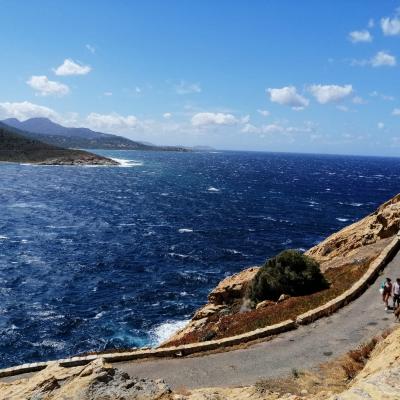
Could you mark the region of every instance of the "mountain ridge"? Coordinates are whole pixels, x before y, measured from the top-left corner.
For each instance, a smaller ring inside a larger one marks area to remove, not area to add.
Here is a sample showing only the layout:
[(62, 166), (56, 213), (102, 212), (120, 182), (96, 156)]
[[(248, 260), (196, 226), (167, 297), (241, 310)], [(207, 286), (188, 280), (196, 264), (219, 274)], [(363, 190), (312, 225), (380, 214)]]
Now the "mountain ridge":
[(192, 150), (181, 146), (162, 146), (147, 144), (129, 139), (118, 135), (94, 131), (88, 128), (78, 127), (66, 127), (54, 122), (47, 118), (32, 118), (22, 121), (15, 118), (9, 118), (2, 121), (6, 125), (23, 131), (24, 136), (39, 140), (45, 143), (57, 146), (72, 148), (104, 149), (113, 150), (132, 150), (155, 151), (170, 151), (187, 152)]

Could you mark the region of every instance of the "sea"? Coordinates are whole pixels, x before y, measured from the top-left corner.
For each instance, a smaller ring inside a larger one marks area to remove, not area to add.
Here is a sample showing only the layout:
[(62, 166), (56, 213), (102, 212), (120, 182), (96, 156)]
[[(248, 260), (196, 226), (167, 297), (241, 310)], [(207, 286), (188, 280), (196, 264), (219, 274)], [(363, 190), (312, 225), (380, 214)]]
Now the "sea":
[(306, 250), (334, 232), (368, 214), (400, 190), (400, 158), (388, 158), (251, 152), (233, 152), (217, 151), (188, 153), (121, 151), (96, 151), (100, 154), (120, 160), (120, 167), (43, 166), (0, 164), (0, 367), (60, 358), (96, 351), (157, 345), (186, 323), (196, 309), (205, 303), (209, 292), (221, 279), (250, 266), (263, 264), (266, 259), (287, 248)]

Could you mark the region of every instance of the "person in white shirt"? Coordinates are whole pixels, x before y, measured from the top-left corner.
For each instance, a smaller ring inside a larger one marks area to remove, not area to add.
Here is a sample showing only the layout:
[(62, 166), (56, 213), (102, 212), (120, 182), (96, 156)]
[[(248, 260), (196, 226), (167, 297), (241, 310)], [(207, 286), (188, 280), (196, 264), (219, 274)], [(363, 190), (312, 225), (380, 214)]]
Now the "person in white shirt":
[(397, 278), (396, 281), (393, 286), (393, 308), (394, 310), (398, 307), (400, 306), (400, 278)]

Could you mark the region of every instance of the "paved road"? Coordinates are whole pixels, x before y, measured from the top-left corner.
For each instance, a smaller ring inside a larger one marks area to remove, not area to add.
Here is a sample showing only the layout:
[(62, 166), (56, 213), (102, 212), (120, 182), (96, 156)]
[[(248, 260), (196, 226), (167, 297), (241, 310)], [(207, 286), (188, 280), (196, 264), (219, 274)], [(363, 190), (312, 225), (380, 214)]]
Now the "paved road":
[[(153, 378), (162, 378), (174, 388), (183, 387), (187, 388), (236, 386), (253, 384), (261, 378), (287, 374), (294, 368), (299, 370), (316, 366), (320, 363), (336, 357), (359, 345), (383, 330), (395, 324), (393, 314), (385, 312), (379, 293), (382, 277), (377, 280), (362, 296), (336, 313), (329, 317), (321, 319), (310, 325), (301, 327), (296, 330), (282, 334), (270, 341), (255, 344), (247, 348), (216, 354), (186, 358), (174, 359), (164, 359), (153, 361), (142, 361), (115, 363), (115, 366), (134, 376)], [(398, 253), (391, 263), (385, 268), (384, 275), (394, 278), (400, 277), (400, 253)]]

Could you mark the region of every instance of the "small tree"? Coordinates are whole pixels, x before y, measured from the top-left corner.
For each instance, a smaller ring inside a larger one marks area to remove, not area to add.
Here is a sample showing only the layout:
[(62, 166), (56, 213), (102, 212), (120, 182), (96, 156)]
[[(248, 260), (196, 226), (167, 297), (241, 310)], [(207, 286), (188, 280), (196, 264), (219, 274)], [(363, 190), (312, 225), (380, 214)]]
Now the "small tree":
[(328, 287), (329, 285), (322, 273), (318, 262), (296, 250), (285, 250), (276, 256), (268, 260), (256, 275), (252, 283), (250, 294), (252, 300), (258, 302), (265, 300), (271, 300), (276, 301), (283, 294), (287, 294), (293, 296), (305, 295), (313, 293)]

